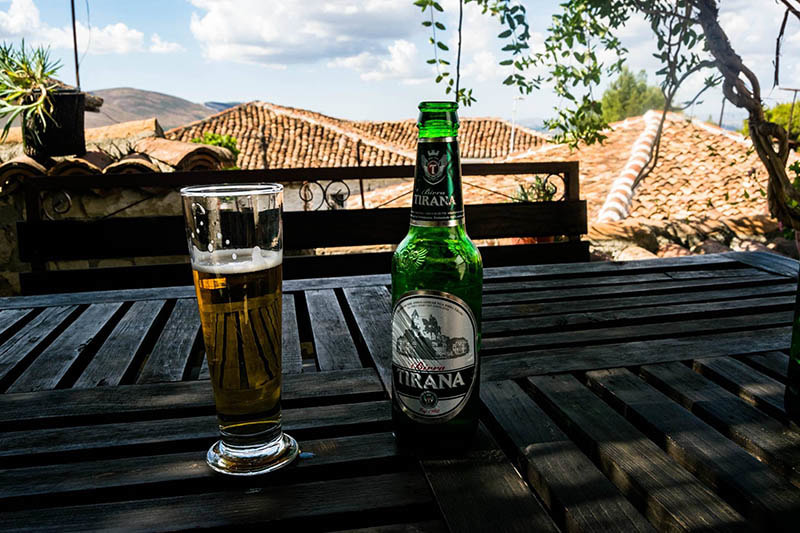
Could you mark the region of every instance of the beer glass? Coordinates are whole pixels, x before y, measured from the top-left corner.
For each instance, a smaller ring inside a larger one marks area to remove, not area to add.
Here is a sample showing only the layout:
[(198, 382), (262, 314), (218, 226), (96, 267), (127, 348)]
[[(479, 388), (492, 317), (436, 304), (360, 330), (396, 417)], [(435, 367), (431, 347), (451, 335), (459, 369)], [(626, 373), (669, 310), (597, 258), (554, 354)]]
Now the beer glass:
[(211, 468), (222, 473), (236, 475), (253, 475), (273, 471), (290, 463), (298, 454), (297, 442), (281, 430), (282, 262), (282, 215), (283, 187), (278, 184), (237, 184), (187, 187), (181, 190), (189, 250), (210, 376), (213, 388), (221, 438), (207, 452), (207, 461)]

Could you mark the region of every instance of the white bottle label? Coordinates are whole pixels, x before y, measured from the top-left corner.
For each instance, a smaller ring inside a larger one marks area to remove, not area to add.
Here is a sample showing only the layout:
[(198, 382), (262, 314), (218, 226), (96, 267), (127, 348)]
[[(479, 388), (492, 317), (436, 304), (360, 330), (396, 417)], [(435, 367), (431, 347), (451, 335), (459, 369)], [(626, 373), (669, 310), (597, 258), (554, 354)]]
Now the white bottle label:
[(453, 418), (461, 411), (469, 398), (477, 375), (476, 338), (477, 326), (474, 315), (466, 302), (451, 294), (438, 291), (412, 291), (404, 295), (395, 303), (392, 318), (392, 365), (394, 394), (399, 406), (411, 419), (428, 423), (444, 422)]

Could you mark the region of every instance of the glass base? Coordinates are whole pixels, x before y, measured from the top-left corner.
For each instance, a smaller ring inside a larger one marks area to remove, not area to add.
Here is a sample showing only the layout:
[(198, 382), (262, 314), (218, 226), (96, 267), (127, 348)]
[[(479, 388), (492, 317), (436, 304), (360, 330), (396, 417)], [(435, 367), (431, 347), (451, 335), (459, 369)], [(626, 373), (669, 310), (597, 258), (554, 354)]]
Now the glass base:
[(249, 476), (272, 472), (290, 464), (298, 456), (299, 448), (295, 439), (283, 432), (280, 437), (273, 442), (267, 444), (251, 446), (235, 446), (227, 445), (221, 440), (216, 442), (208, 451), (206, 460), (209, 466), (214, 470), (223, 474), (241, 476)]

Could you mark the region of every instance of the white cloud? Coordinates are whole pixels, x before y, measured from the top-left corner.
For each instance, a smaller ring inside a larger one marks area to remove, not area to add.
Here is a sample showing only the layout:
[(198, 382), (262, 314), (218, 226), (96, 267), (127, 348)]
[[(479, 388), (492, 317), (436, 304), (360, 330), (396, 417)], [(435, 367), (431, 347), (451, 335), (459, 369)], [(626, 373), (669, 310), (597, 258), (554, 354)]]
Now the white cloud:
[(192, 5), (199, 10), (192, 14), (190, 29), (209, 59), (254, 63), (270, 66), (279, 66), (354, 57), (364, 52), (377, 55), (389, 55), (387, 46), (405, 38), (419, 26), (415, 16), (415, 9), (409, 2), (394, 0), (311, 0), (287, 2), (283, 0), (191, 0)]
[(331, 68), (346, 68), (360, 72), (360, 78), (365, 81), (381, 81), (391, 79), (398, 79), (407, 84), (419, 84), (431, 78), (431, 72), (423, 67), (425, 61), (420, 57), (415, 44), (405, 40), (398, 40), (388, 46), (388, 55), (365, 52), (352, 56), (333, 59), (326, 64)]
[(151, 44), (148, 50), (153, 53), (172, 53), (185, 51), (184, 47), (177, 43), (173, 42), (163, 41), (157, 33), (154, 33), (151, 37)]
[[(73, 40), (71, 24), (58, 27), (51, 26), (41, 21), (39, 11), (33, 0), (11, 0), (9, 8), (5, 11), (0, 10), (0, 39), (5, 40), (17, 41), (23, 38), (31, 45), (48, 45), (54, 48), (73, 48)], [(90, 28), (78, 20), (76, 29), (79, 52), (91, 55), (108, 54), (121, 54), (146, 51), (143, 32), (128, 26), (122, 21), (102, 27), (94, 26)], [(182, 49), (179, 44), (162, 41), (158, 35), (154, 34), (151, 39), (150, 51), (155, 53), (172, 52)]]

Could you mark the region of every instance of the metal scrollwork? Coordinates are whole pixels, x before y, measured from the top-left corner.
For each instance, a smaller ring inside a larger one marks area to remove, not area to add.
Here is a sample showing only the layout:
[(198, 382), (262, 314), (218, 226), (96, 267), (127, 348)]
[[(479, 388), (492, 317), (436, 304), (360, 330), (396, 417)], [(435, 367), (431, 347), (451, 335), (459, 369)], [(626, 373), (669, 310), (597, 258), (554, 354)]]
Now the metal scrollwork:
[[(302, 202), (306, 211), (319, 210), (325, 205), (329, 210), (344, 209), (346, 201), (350, 197), (351, 193), (350, 187), (342, 180), (332, 180), (324, 186), (317, 181), (305, 181), (297, 192)], [(318, 188), (321, 194), (318, 203), (316, 199), (315, 188)]]
[(41, 205), (44, 216), (50, 220), (54, 220), (56, 215), (63, 215), (71, 210), (73, 203), (71, 197), (66, 191), (60, 190), (53, 191), (46, 191), (43, 196)]
[[(543, 178), (543, 182), (546, 188), (553, 191), (551, 201), (562, 201), (566, 200), (567, 182), (566, 176), (562, 174), (552, 174), (552, 173)], [(551, 182), (552, 179), (555, 183)]]

